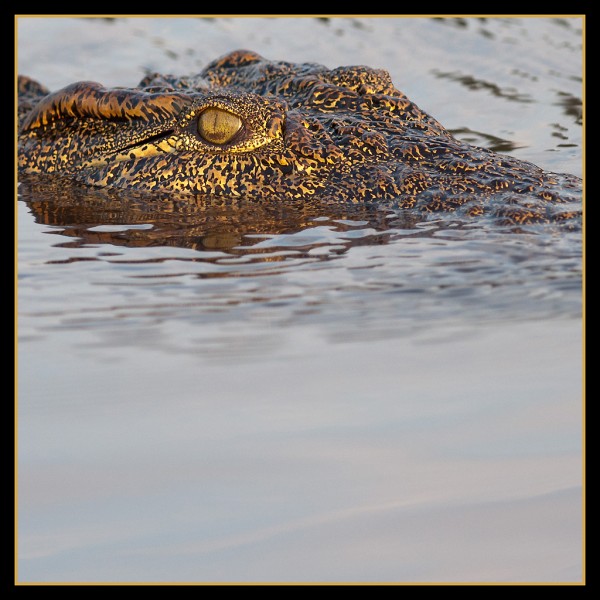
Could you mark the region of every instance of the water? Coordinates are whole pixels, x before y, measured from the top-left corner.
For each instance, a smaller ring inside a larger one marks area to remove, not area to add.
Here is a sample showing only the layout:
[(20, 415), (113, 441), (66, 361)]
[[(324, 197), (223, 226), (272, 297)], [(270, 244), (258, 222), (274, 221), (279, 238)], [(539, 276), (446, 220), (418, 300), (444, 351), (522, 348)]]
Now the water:
[[(18, 582), (57, 582), (582, 582), (582, 405), (581, 232), (534, 227), (519, 232), (484, 222), (465, 223), (446, 219), (419, 220), (385, 207), (348, 207), (319, 204), (212, 205), (63, 188), (22, 181), (18, 206), (19, 272), (18, 479)], [(186, 75), (233, 48), (247, 47), (275, 59), (387, 67), (399, 89), (464, 139), (527, 159), (551, 170), (581, 174), (581, 19), (308, 19), (97, 19), (19, 18), (19, 70), (55, 89), (82, 78), (110, 85), (134, 85), (149, 69)]]

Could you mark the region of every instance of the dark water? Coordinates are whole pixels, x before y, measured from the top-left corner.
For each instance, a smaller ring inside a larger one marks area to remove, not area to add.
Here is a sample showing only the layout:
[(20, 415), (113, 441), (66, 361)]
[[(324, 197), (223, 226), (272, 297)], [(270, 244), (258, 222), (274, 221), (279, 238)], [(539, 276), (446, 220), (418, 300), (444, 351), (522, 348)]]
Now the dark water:
[[(581, 232), (540, 226), (515, 229), (484, 221), (425, 219), (383, 206), (344, 206), (320, 202), (263, 204), (186, 201), (112, 193), (24, 179), (19, 187), (19, 537), (18, 581), (581, 581)], [(246, 46), (270, 58), (388, 68), (398, 87), (464, 140), (533, 161), (550, 170), (581, 174), (581, 19), (304, 19), (82, 19), (19, 19), (19, 69), (54, 89), (83, 78), (111, 85), (134, 85), (148, 70), (188, 74), (229, 50)]]

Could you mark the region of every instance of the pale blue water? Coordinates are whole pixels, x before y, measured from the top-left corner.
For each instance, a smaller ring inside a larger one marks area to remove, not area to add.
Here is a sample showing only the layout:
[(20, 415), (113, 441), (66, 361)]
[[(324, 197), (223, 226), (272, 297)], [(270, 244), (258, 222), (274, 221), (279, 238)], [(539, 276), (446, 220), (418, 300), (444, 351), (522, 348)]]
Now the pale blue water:
[[(191, 206), (145, 206), (88, 192), (75, 205), (57, 192), (46, 196), (23, 189), (18, 215), (19, 302), (18, 449), (18, 582), (415, 582), (582, 582), (582, 388), (581, 233), (536, 229), (519, 234), (482, 224), (409, 223), (394, 211), (239, 207), (228, 211), (216, 207), (199, 215)], [(560, 171), (581, 174), (581, 19), (199, 19), (83, 19), (19, 18), (19, 69), (54, 89), (83, 78), (111, 85), (135, 85), (148, 69), (186, 75), (233, 48), (247, 47), (275, 59), (387, 67), (399, 89), (460, 136)]]

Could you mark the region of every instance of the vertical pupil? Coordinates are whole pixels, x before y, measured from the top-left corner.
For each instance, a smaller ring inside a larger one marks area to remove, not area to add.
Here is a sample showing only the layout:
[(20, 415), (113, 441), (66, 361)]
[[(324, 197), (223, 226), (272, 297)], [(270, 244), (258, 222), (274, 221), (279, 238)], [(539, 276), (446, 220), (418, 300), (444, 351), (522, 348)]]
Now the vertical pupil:
[(208, 108), (201, 113), (198, 119), (198, 131), (203, 138), (211, 143), (222, 144), (226, 143), (232, 139), (242, 127), (242, 121), (238, 116), (222, 109)]

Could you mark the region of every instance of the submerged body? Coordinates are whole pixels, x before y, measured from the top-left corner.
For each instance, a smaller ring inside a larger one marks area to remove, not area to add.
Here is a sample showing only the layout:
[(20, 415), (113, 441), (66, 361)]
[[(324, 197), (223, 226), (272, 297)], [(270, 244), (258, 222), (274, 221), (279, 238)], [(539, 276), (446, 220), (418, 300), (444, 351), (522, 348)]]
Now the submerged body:
[(31, 79), (19, 78), (19, 168), (21, 172), (62, 175), (85, 185), (138, 190), (271, 201), (316, 198), (346, 202), (392, 201), (401, 208), (430, 212), (450, 211), (469, 216), (488, 214), (516, 223), (572, 220), (580, 215), (581, 180), (575, 176), (551, 173), (532, 164), (459, 141), (440, 124), (398, 91), (385, 71), (361, 67), (342, 67), (330, 70), (318, 64), (269, 61), (250, 51), (235, 51), (211, 63), (199, 75), (188, 77), (149, 75), (134, 89), (106, 89), (94, 82), (79, 82), (52, 94)]

